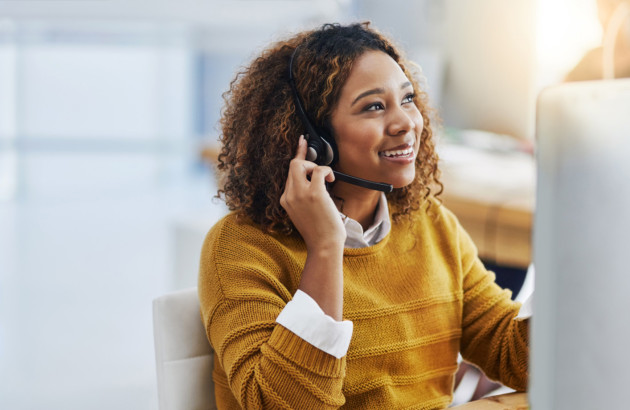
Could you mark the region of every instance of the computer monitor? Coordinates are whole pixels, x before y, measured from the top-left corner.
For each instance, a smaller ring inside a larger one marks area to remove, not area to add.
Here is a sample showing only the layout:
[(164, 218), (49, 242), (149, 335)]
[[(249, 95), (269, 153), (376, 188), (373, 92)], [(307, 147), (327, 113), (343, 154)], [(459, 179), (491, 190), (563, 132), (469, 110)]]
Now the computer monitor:
[(537, 145), (538, 155), (537, 201), (534, 228), (534, 262), (536, 270), (536, 287), (532, 323), (530, 387), (529, 397), (532, 408), (562, 410), (628, 408), (630, 383), (630, 79), (563, 84), (543, 91), (537, 101)]

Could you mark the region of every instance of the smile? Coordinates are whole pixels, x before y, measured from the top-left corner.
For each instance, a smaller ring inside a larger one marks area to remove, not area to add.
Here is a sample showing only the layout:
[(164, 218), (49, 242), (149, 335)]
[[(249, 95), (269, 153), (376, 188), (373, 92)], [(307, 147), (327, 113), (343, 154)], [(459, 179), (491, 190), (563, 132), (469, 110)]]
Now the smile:
[(401, 149), (389, 150), (380, 152), (379, 156), (380, 155), (386, 157), (392, 158), (413, 156), (414, 152), (414, 151), (413, 147), (409, 146), (407, 148)]

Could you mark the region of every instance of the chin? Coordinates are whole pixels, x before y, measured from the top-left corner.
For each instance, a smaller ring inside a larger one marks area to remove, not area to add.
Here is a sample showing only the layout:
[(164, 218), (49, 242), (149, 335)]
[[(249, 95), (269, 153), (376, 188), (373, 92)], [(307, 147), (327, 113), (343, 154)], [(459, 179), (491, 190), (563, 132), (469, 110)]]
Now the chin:
[(414, 182), (415, 178), (415, 174), (410, 177), (406, 178), (399, 178), (394, 181), (390, 182), (389, 182), (394, 188), (395, 189), (402, 188), (408, 186)]

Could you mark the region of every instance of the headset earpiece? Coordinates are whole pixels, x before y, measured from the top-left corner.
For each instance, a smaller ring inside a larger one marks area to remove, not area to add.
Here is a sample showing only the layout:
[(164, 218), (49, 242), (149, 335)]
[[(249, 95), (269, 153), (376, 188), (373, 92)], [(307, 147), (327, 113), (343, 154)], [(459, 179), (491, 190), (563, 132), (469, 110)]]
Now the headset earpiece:
[(321, 140), (322, 140), (324, 144), (323, 155), (323, 162), (327, 165), (332, 165), (336, 156), (333, 148), (329, 142), (325, 139), (322, 136)]
[(334, 149), (328, 141), (324, 138), (317, 134), (314, 137), (309, 134), (306, 135), (308, 145), (306, 159), (313, 162), (317, 163), (319, 165), (331, 165), (335, 157)]
[(307, 135), (308, 140), (307, 144), (308, 144), (306, 156), (306, 160), (317, 163), (318, 155), (318, 151), (317, 149), (311, 141), (314, 141)]

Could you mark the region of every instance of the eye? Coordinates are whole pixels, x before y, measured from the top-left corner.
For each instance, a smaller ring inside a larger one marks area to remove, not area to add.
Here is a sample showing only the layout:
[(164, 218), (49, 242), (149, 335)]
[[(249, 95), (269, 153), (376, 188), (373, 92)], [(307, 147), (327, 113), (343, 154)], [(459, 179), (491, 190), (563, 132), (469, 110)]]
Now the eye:
[(378, 102), (379, 103), (374, 103), (367, 105), (364, 109), (364, 111), (373, 111), (385, 109), (382, 103)]
[(402, 102), (404, 104), (409, 103), (413, 103), (415, 96), (416, 96), (415, 93), (408, 93), (404, 98)]

